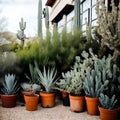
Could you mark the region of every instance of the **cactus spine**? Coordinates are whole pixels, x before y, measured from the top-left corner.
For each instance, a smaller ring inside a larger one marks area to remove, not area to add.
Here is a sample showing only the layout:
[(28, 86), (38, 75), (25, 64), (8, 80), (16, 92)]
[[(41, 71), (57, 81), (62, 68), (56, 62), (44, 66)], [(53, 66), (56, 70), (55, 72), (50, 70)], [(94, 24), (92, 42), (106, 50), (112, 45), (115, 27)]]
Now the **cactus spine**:
[(21, 44), (24, 45), (24, 43), (26, 36), (24, 33), (24, 31), (26, 28), (26, 21), (25, 23), (22, 17), (21, 20), (19, 23), (20, 30), (18, 30), (17, 37), (17, 38), (21, 40)]
[(38, 36), (41, 36), (42, 34), (42, 0), (39, 0), (38, 7)]

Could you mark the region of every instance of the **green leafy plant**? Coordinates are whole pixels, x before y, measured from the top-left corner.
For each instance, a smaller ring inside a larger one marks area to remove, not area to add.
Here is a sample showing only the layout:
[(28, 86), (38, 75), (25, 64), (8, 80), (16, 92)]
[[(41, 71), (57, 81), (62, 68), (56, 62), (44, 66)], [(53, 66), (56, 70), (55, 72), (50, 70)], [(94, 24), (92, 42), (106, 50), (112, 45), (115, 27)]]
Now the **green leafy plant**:
[(8, 95), (12, 95), (17, 93), (20, 88), (20, 87), (17, 80), (15, 79), (15, 75), (13, 74), (9, 75), (11, 74), (7, 74), (6, 76), (5, 74), (5, 78), (3, 82), (2, 81), (2, 86), (1, 90), (4, 94)]
[(48, 68), (47, 71), (45, 67), (44, 66), (43, 72), (39, 69), (37, 67), (37, 71), (39, 78), (38, 79), (40, 83), (41, 84), (42, 84), (45, 89), (46, 92), (48, 93), (52, 92), (53, 88), (54, 89), (56, 81), (59, 79), (55, 77), (57, 76), (57, 70), (54, 68)]
[(115, 95), (114, 95), (110, 98), (109, 96), (105, 95), (102, 93), (101, 92), (99, 99), (101, 107), (103, 107), (103, 108), (111, 110), (115, 108), (117, 103), (117, 100)]

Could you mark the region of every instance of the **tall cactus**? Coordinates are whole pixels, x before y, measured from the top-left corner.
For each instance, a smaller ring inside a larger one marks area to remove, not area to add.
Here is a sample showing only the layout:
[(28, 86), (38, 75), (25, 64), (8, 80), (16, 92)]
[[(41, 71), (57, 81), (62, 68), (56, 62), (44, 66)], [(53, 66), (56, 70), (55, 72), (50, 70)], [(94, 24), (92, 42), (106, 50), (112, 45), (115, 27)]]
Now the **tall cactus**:
[(80, 0), (75, 0), (74, 10), (75, 14), (74, 25), (75, 29), (79, 29), (81, 26), (80, 13)]
[(25, 23), (22, 17), (21, 20), (19, 23), (20, 30), (18, 30), (17, 37), (17, 38), (21, 40), (21, 44), (24, 45), (24, 43), (26, 36), (24, 33), (24, 31), (26, 28), (26, 21)]
[(45, 24), (47, 29), (49, 29), (49, 11), (48, 6), (46, 6), (45, 13)]
[(45, 11), (45, 17), (44, 15), (45, 19), (45, 23), (46, 29), (46, 34), (47, 40), (51, 40), (48, 38), (50, 38), (49, 25), (49, 11), (48, 6), (46, 6)]
[(38, 7), (38, 36), (41, 36), (42, 34), (42, 0), (39, 0)]

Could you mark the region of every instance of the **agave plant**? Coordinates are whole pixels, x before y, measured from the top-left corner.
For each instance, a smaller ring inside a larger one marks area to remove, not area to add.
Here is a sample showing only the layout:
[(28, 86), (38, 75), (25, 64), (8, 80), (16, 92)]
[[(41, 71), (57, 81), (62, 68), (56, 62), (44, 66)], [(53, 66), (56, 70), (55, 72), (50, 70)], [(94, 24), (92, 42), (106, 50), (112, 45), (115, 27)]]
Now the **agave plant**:
[(7, 95), (12, 95), (16, 93), (17, 93), (20, 88), (18, 84), (18, 81), (16, 81), (15, 76), (14, 74), (10, 74), (12, 75), (9, 74), (4, 76), (6, 77), (5, 78), (3, 82), (2, 83), (3, 88), (2, 86), (1, 90), (2, 92)]
[(56, 79), (57, 74), (57, 70), (54, 68), (48, 68), (47, 71), (45, 67), (44, 66), (43, 72), (37, 68), (37, 72), (39, 77), (38, 79), (40, 83), (41, 84), (42, 84), (45, 89), (46, 92), (49, 93), (50, 93), (55, 86), (55, 84), (58, 79), (57, 77)]
[(36, 69), (36, 67), (37, 63), (35, 61), (35, 67), (31, 65), (33, 64), (29, 64), (29, 67), (30, 75), (29, 77), (26, 73), (25, 75), (27, 79), (28, 79), (30, 84), (32, 84), (36, 83), (37, 85), (38, 81), (37, 79), (38, 75)]

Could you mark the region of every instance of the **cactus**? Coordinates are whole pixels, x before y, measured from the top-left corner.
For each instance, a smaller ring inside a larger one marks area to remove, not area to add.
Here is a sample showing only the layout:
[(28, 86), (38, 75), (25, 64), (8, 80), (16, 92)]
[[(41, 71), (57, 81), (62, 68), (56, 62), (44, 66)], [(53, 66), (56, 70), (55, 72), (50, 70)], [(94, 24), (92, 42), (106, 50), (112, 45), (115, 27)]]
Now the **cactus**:
[(92, 70), (91, 73), (92, 74), (88, 77), (86, 77), (83, 84), (84, 84), (84, 90), (86, 95), (90, 97), (98, 98), (101, 92), (103, 92), (103, 91), (107, 86), (109, 82), (109, 80), (105, 80), (103, 84), (102, 81), (101, 72), (99, 71)]
[(42, 34), (42, 0), (39, 0), (38, 7), (38, 36), (41, 36)]
[(120, 59), (120, 1), (119, 4), (116, 8), (114, 1), (115, 0), (111, 0), (111, 4), (112, 10), (111, 12), (108, 11), (106, 6), (104, 2), (104, 0), (99, 0), (98, 2), (97, 0), (96, 8), (96, 12), (98, 20), (98, 24), (97, 29), (98, 33), (100, 34), (102, 38), (101, 40), (102, 44), (106, 45), (109, 48), (114, 51), (113, 55), (113, 59), (115, 63), (117, 63), (119, 65), (118, 61), (119, 63)]
[(45, 19), (45, 24), (47, 29), (49, 29), (49, 11), (48, 6), (46, 6), (45, 11), (45, 17), (44, 15)]
[(75, 0), (74, 10), (75, 14), (75, 16), (74, 25), (75, 29), (79, 29), (81, 26), (80, 13), (80, 0)]
[(19, 24), (20, 30), (18, 30), (17, 37), (17, 38), (21, 40), (21, 44), (24, 45), (24, 43), (26, 36), (24, 33), (24, 31), (26, 28), (26, 22), (24, 22), (23, 18), (21, 18), (21, 22), (19, 22)]
[(117, 99), (115, 97), (117, 96), (114, 95), (110, 98), (109, 96), (105, 95), (102, 93), (101, 92), (99, 99), (101, 106), (102, 107), (105, 109), (107, 109), (111, 110), (115, 108), (117, 103)]

